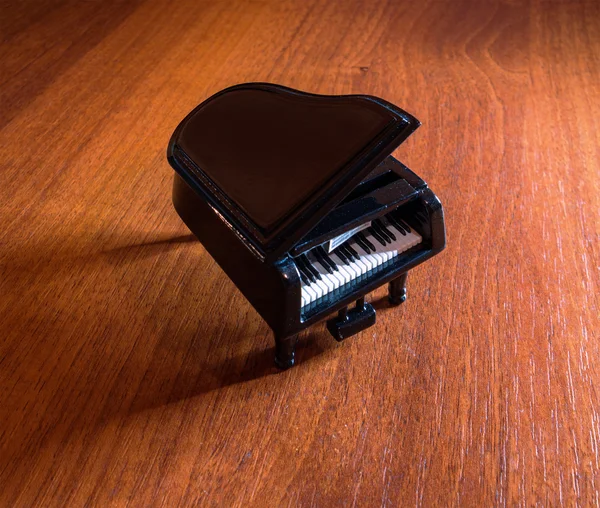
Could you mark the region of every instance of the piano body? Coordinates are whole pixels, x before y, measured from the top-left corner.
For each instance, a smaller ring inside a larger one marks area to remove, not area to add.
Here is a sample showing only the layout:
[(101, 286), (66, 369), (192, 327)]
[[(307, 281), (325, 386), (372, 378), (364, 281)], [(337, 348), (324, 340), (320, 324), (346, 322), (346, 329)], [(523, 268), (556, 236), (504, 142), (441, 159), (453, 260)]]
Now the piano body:
[(276, 343), (275, 363), (281, 368), (293, 366), (297, 333), (337, 312), (326, 325), (336, 340), (342, 340), (376, 323), (374, 308), (364, 300), (367, 293), (388, 282), (390, 303), (399, 304), (405, 300), (407, 271), (441, 251), (445, 246), (445, 231), (442, 205), (423, 180), (389, 154), (420, 125), (414, 117), (386, 101), (370, 96), (326, 96), (310, 94), (267, 83), (247, 83), (222, 90), (195, 108), (177, 127), (168, 145), (168, 161), (174, 169), (173, 203), (180, 217), (273, 330)]

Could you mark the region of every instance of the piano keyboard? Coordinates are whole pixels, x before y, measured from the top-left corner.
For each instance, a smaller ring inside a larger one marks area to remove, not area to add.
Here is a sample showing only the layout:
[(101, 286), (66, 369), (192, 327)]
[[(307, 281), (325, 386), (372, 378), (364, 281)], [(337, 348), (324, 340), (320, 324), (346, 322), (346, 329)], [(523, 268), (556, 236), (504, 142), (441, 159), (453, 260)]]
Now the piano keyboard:
[(306, 254), (299, 255), (295, 260), (301, 279), (301, 309), (388, 262), (401, 253), (420, 243), (423, 239), (416, 231), (403, 221), (387, 215), (385, 219), (375, 219), (368, 228), (355, 234), (348, 240), (328, 254), (322, 246), (314, 248)]

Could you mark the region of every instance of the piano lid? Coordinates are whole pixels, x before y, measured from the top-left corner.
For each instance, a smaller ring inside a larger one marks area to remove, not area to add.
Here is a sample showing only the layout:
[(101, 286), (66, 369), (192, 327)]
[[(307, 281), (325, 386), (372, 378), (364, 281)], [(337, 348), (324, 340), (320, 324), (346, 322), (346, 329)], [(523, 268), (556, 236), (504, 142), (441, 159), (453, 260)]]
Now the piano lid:
[(169, 160), (176, 170), (208, 192), (221, 212), (244, 230), (262, 253), (284, 252), (297, 242), (357, 185), (365, 176), (418, 127), (419, 122), (406, 112), (378, 98), (369, 96), (327, 96), (304, 93), (277, 85), (262, 83), (250, 83), (235, 86), (219, 92), (198, 106), (183, 120), (174, 133), (169, 146)]

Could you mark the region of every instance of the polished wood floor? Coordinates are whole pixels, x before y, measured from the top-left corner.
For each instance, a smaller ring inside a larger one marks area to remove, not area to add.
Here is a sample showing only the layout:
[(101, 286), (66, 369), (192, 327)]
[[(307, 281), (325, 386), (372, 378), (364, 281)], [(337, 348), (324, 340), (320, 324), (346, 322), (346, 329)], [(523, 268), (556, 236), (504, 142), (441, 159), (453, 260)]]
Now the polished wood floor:
[[(0, 506), (320, 506), (598, 506), (600, 499), (600, 3), (596, 1), (401, 1), (253, 0), (114, 1), (27, 0), (2, 6), (0, 30)], [(207, 96), (233, 83), (261, 80), (319, 93), (366, 93), (380, 96), (412, 112), (424, 124), (395, 155), (426, 179), (446, 207), (448, 250), (410, 273), (408, 302), (398, 308), (386, 307), (384, 287), (368, 298), (379, 301), (377, 325), (338, 345), (320, 324), (301, 336), (297, 367), (279, 374), (272, 366), (273, 342), (269, 329), (179, 220), (170, 201), (172, 173), (165, 156), (167, 140), (182, 117)]]

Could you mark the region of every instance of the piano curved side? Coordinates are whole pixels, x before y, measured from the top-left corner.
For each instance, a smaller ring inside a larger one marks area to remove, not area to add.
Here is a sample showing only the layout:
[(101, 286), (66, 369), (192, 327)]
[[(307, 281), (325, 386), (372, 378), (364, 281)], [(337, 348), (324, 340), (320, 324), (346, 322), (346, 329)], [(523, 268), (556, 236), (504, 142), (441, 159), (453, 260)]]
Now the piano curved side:
[(178, 214), (208, 252), (240, 290), (271, 328), (274, 332), (277, 339), (288, 337), (296, 331), (300, 322), (300, 282), (297, 270), (289, 256), (274, 264), (264, 263), (243, 239), (238, 231), (205, 200), (200, 197), (177, 172), (174, 177), (173, 192), (173, 204)]

